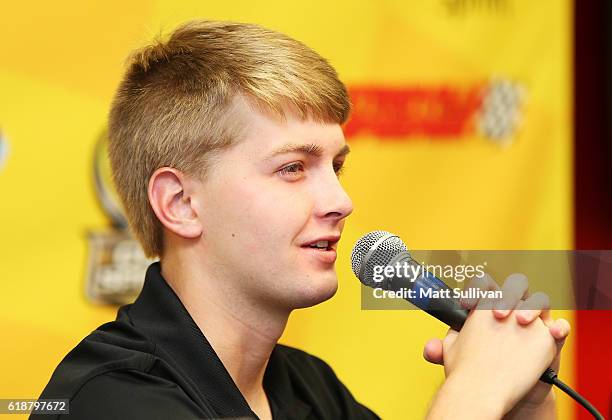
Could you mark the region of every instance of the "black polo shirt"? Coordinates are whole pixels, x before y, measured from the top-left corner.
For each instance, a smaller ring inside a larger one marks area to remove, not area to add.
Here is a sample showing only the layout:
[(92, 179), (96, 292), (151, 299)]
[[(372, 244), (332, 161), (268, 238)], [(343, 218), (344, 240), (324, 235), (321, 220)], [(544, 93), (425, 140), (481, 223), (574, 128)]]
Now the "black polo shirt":
[[(148, 269), (142, 291), (133, 304), (123, 306), (118, 310), (117, 319), (101, 326), (80, 342), (59, 364), (40, 398), (69, 398), (69, 414), (60, 417), (84, 419), (172, 419), (256, 417), (204, 335), (173, 291), (161, 275), (159, 263), (154, 263)], [(275, 419), (355, 419), (378, 418), (372, 411), (358, 403), (325, 362), (300, 350), (278, 344), (272, 352), (264, 377), (264, 385)], [(33, 415), (29, 418), (49, 419), (58, 417)]]

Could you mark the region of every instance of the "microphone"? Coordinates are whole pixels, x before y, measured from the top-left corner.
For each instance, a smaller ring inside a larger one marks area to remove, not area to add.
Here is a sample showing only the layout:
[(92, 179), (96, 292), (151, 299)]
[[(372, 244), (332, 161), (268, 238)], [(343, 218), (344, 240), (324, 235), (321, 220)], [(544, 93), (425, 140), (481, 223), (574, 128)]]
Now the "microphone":
[[(397, 235), (384, 231), (375, 231), (367, 234), (357, 241), (353, 249), (351, 257), (353, 271), (361, 283), (369, 287), (398, 292), (405, 290), (414, 290), (413, 297), (405, 297), (403, 298), (441, 321), (456, 331), (460, 331), (467, 318), (468, 310), (464, 309), (457, 300), (450, 297), (437, 297), (441, 296), (451, 296), (451, 289), (442, 281), (426, 270), (416, 261), (412, 258), (405, 244)], [(420, 273), (411, 278), (404, 276), (399, 277), (396, 272), (393, 276), (386, 276), (378, 282), (374, 277), (377, 267), (398, 266), (412, 266), (411, 273)], [(435, 291), (435, 293), (420, 293), (421, 289)], [(442, 291), (449, 291), (445, 293), (438, 293)]]

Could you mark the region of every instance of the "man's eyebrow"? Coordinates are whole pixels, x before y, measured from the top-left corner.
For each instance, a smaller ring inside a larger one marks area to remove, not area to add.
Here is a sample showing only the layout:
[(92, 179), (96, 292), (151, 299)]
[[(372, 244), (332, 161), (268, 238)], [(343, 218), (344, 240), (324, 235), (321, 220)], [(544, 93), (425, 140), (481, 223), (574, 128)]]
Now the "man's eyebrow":
[[(318, 157), (322, 156), (323, 152), (323, 148), (319, 145), (312, 143), (307, 144), (288, 144), (281, 147), (275, 150), (268, 155), (265, 159), (268, 160), (274, 157), (282, 154), (291, 153), (301, 153), (313, 156)], [(340, 156), (344, 156), (350, 152), (349, 146), (346, 143), (343, 148), (339, 151), (336, 157)]]

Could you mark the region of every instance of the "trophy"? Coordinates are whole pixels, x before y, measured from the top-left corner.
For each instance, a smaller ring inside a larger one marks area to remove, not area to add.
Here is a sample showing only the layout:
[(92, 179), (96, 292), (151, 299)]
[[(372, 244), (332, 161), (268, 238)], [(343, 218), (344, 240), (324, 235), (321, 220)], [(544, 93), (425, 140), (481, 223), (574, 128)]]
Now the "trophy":
[(92, 302), (96, 303), (120, 305), (130, 303), (138, 294), (142, 287), (147, 267), (155, 260), (146, 258), (139, 243), (129, 231), (127, 219), (121, 205), (111, 179), (110, 163), (107, 156), (107, 134), (106, 129), (98, 139), (95, 147), (93, 165), (93, 174), (96, 193), (101, 206), (111, 221), (111, 227), (105, 230), (88, 231), (89, 251), (86, 284), (86, 297)]

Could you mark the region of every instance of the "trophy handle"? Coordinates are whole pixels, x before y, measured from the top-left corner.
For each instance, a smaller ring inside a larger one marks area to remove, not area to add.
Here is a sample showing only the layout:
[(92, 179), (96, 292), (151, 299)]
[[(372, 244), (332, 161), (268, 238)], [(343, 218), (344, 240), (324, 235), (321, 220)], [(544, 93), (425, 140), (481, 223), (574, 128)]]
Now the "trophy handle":
[(103, 159), (107, 159), (107, 131), (105, 130), (98, 138), (94, 151), (93, 173), (96, 192), (100, 204), (110, 218), (114, 228), (119, 229), (128, 229), (128, 222), (126, 216), (120, 205), (113, 197), (111, 192), (113, 187), (106, 182), (103, 175), (102, 166)]

